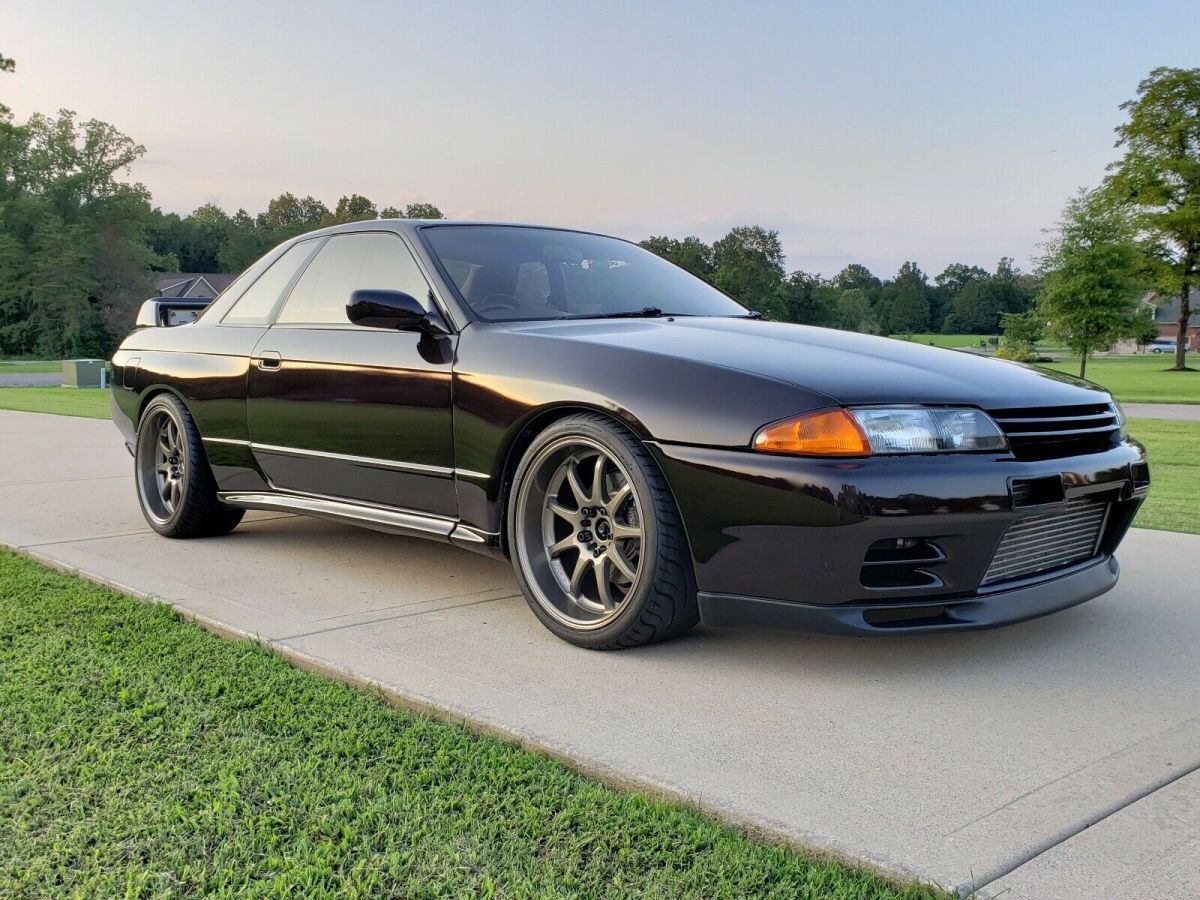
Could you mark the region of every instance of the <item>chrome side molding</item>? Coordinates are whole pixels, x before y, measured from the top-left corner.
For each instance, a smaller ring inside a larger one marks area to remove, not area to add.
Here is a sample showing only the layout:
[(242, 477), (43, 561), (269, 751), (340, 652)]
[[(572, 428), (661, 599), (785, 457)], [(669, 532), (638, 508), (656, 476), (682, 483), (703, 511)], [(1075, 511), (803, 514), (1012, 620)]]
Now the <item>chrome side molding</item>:
[(220, 492), (217, 497), (222, 503), (240, 508), (292, 513), (351, 524), (389, 533), (451, 542), (466, 549), (497, 558), (503, 557), (498, 534), (490, 533), (448, 518), (414, 512), (388, 509), (342, 500), (277, 492)]
[(345, 501), (281, 493), (249, 492), (218, 492), (218, 499), (224, 504), (243, 508), (287, 512), (356, 524), (392, 533), (448, 540), (457, 523), (453, 520), (419, 513), (386, 509)]

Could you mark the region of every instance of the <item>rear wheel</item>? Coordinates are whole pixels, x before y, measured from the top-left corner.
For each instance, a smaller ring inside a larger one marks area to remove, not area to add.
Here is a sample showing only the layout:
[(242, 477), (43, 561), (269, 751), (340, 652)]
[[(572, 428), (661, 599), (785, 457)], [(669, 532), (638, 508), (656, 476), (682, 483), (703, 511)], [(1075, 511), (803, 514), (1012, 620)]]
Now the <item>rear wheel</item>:
[(627, 430), (599, 414), (581, 414), (556, 422), (537, 437), (524, 456), (516, 474), (508, 524), (514, 568), (532, 610), (553, 633), (572, 643), (597, 650), (631, 647), (673, 637), (694, 625), (698, 619), (691, 565), (673, 497), (646, 448)]
[(224, 507), (217, 498), (216, 484), (203, 449), (199, 433), (191, 416), (179, 400), (167, 393), (152, 399), (145, 409), (139, 425), (135, 453), (135, 478), (140, 506), (147, 521), (155, 531), (167, 537), (184, 538), (226, 534), (238, 525), (245, 511)]

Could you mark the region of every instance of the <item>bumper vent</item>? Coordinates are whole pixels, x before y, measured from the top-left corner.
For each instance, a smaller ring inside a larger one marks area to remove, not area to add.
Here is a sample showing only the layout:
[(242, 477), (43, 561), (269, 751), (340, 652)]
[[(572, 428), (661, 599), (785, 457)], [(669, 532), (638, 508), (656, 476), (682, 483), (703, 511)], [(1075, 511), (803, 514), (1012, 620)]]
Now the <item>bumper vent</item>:
[(983, 586), (1053, 570), (1090, 558), (1096, 553), (1109, 506), (1107, 502), (1084, 497), (1070, 500), (1063, 509), (1022, 518), (1010, 525), (1000, 541), (982, 581)]
[(1013, 453), (1018, 459), (1053, 459), (1098, 452), (1108, 449), (1116, 443), (1119, 427), (1116, 410), (1110, 403), (1074, 406), (1000, 409), (987, 411), (1007, 437)]
[(923, 538), (899, 538), (875, 541), (866, 553), (860, 575), (860, 584), (869, 590), (884, 591), (942, 587), (943, 581), (928, 568), (946, 559), (942, 550), (931, 541)]

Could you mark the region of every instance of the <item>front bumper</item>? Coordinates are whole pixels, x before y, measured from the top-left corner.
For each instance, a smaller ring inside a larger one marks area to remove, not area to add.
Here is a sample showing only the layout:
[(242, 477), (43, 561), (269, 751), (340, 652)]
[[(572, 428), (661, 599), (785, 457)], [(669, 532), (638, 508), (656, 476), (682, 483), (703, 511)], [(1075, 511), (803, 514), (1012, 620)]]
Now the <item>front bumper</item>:
[[(1103, 452), (1056, 460), (1020, 461), (1006, 455), (917, 456), (846, 460), (806, 459), (678, 445), (650, 445), (676, 496), (691, 548), (703, 622), (714, 625), (761, 625), (846, 633), (965, 630), (994, 627), (1050, 613), (1093, 598), (1115, 586), (1119, 570), (1113, 554), (1149, 489), (1144, 448), (1128, 439)], [(1021, 518), (1054, 510), (1082, 497), (1107, 502), (1108, 511), (1092, 556), (1055, 569), (980, 587), (1005, 530)], [(907, 538), (932, 541), (945, 555), (928, 569), (937, 575), (931, 583), (917, 586), (864, 586), (867, 551), (878, 543)], [(1023, 506), (1013, 498), (1013, 479), (1061, 477), (1062, 499), (1056, 503)]]

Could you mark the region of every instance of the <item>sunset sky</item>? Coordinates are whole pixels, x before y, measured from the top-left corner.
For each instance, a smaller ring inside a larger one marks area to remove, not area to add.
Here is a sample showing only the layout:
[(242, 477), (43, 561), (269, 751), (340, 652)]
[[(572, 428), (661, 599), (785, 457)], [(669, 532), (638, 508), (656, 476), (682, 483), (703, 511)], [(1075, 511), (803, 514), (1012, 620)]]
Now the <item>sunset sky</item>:
[(1096, 184), (1115, 155), (1112, 130), (1137, 83), (1154, 66), (1199, 64), (1193, 3), (618, 3), (132, 3), (0, 2), (0, 52), (17, 60), (16, 75), (0, 76), (0, 97), (19, 118), (64, 107), (113, 123), (148, 148), (134, 172), (164, 209), (185, 213), (205, 201), (256, 212), (281, 191), (315, 195), (331, 207), (342, 194), (361, 192), (383, 206), (431, 200), (449, 216), (528, 221), (590, 228), (636, 239), (652, 234), (719, 236), (735, 224), (761, 224), (780, 230), (790, 267), (832, 274), (852, 260), (890, 276), (904, 259), (916, 259), (931, 276), (954, 260), (992, 267), (1002, 254), (1027, 263), (1067, 196), (1081, 185)]

